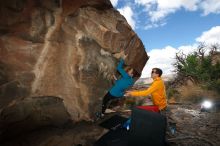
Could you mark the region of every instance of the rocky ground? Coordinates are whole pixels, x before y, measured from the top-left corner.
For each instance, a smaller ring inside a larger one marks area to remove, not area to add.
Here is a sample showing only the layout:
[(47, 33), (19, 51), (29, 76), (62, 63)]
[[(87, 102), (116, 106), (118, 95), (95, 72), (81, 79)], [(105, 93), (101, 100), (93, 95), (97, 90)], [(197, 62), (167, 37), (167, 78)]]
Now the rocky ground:
[[(168, 126), (166, 134), (167, 140), (170, 145), (171, 146), (219, 146), (220, 144), (220, 110), (209, 112), (201, 112), (200, 106), (201, 105), (197, 104), (177, 103), (179, 104), (169, 104), (169, 106), (167, 114), (168, 119), (168, 123), (174, 123), (175, 130), (174, 134), (171, 130), (172, 126)], [(128, 117), (129, 113), (127, 113)], [(125, 113), (122, 114), (126, 115)]]
[[(171, 146), (220, 146), (220, 112), (210, 112), (212, 113), (204, 112), (200, 112), (200, 109), (198, 105), (175, 104), (177, 105), (169, 105), (169, 110), (168, 114), (169, 120), (176, 123), (176, 130), (174, 134), (171, 133), (168, 128), (167, 135), (167, 139)], [(31, 133), (18, 136), (15, 138), (6, 140), (5, 142), (0, 144), (2, 146), (51, 146), (55, 145), (64, 146), (92, 146), (95, 141), (102, 135), (108, 131), (104, 129), (97, 124), (101, 121), (97, 122), (82, 122), (75, 125), (71, 123), (67, 124), (63, 127), (46, 127), (41, 130), (33, 131)], [(120, 114), (129, 115), (129, 112), (128, 112)]]
[(170, 132), (167, 136), (172, 146), (219, 146), (220, 144), (220, 113), (219, 111), (215, 112), (200, 112), (200, 106), (198, 105), (193, 104), (189, 105), (183, 104), (181, 105), (170, 105), (170, 108), (169, 117), (173, 119), (176, 123), (176, 132), (173, 136)]

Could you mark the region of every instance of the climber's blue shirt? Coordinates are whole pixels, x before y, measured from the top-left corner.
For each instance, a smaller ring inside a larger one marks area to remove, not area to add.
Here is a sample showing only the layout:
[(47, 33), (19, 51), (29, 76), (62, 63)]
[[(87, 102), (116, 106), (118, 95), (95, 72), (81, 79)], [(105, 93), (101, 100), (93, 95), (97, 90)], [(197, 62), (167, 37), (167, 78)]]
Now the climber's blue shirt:
[(117, 69), (121, 75), (122, 77), (120, 79), (116, 80), (115, 85), (111, 88), (109, 92), (110, 92), (111, 95), (117, 98), (122, 97), (124, 94), (125, 90), (132, 86), (134, 83), (134, 81), (132, 77), (128, 75), (126, 71), (123, 68), (124, 60), (121, 59), (119, 65), (118, 63)]

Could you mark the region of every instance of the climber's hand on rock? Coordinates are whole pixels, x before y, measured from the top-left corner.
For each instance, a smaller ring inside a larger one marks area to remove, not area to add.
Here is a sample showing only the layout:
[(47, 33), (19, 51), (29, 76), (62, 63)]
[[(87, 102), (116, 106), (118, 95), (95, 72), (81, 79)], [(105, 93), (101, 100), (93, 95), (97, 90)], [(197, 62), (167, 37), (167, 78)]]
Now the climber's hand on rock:
[(114, 75), (111, 77), (115, 80), (117, 80), (117, 77)]
[(120, 51), (122, 52), (116, 53), (115, 52), (114, 57), (118, 59), (122, 58), (124, 61), (126, 59), (128, 55), (126, 55), (124, 50)]

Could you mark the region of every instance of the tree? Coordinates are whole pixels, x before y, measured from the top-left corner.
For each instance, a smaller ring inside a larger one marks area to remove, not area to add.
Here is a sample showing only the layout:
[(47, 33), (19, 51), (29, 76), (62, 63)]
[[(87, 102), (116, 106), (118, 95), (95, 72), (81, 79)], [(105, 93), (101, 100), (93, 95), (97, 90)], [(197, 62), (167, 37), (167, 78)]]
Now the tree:
[[(220, 56), (220, 51), (219, 53), (220, 46), (216, 44), (215, 45), (207, 46), (203, 44), (199, 45), (197, 50), (192, 53), (187, 55), (182, 52), (177, 53), (175, 58), (176, 60), (174, 64), (173, 64), (175, 68), (175, 72), (177, 73), (177, 77), (176, 81), (180, 83), (180, 84), (184, 84), (185, 81), (190, 79), (193, 83), (203, 85), (205, 88), (213, 90), (220, 92), (220, 64), (218, 60), (216, 63), (213, 63), (213, 56), (217, 54), (219, 54), (219, 58)], [(208, 49), (209, 51), (210, 52), (206, 53)]]

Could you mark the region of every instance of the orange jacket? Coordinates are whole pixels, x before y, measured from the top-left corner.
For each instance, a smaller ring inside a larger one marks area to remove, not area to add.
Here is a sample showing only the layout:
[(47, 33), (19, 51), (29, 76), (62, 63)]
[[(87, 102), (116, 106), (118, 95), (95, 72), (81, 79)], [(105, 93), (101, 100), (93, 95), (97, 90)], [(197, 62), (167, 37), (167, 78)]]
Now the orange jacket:
[(150, 94), (152, 95), (152, 98), (154, 105), (158, 106), (160, 110), (164, 109), (167, 105), (166, 94), (165, 87), (164, 83), (160, 77), (155, 78), (152, 84), (148, 89), (140, 91), (132, 91), (130, 92), (131, 96), (146, 96)]

